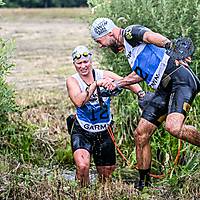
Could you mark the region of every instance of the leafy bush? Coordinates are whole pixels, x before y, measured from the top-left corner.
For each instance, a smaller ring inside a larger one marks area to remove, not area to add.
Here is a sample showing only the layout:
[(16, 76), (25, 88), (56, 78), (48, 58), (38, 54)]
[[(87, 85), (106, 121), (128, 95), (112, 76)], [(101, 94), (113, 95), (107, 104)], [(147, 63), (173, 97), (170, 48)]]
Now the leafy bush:
[(0, 6), (5, 4), (4, 3), (2, 0), (0, 0), (0, 1)]
[(92, 10), (93, 14), (90, 21), (98, 17), (106, 17), (110, 18), (120, 27), (125, 27), (132, 24), (141, 24), (148, 27), (154, 31), (159, 32), (164, 35), (171, 39), (173, 39), (182, 36), (186, 36), (191, 37), (195, 45), (196, 49), (194, 57), (196, 58), (192, 66), (195, 70), (199, 64), (200, 60), (200, 45), (199, 47), (200, 39), (200, 25), (200, 4), (199, 0), (185, 0), (187, 1), (179, 0), (161, 0), (157, 1), (151, 0), (130, 0), (132, 1), (124, 0), (126, 1), (120, 0), (105, 1), (95, 0), (88, 0), (89, 5)]
[[(38, 151), (33, 144), (34, 144), (34, 136), (33, 134), (36, 127), (24, 120), (22, 116), (22, 109), (16, 104), (15, 99), (15, 91), (8, 85), (6, 81), (6, 77), (11, 69), (14, 65), (9, 61), (12, 54), (14, 48), (14, 44), (12, 41), (0, 39), (0, 124), (1, 136), (0, 151), (1, 155), (5, 155), (22, 162), (32, 161), (35, 162), (38, 160)], [(43, 160), (43, 158), (40, 159)]]
[[(16, 105), (15, 98), (15, 93), (13, 89), (6, 83), (6, 76), (9, 72), (9, 71), (13, 66), (13, 64), (9, 62), (9, 59), (12, 54), (12, 53), (14, 46), (12, 41), (6, 41), (2, 39), (0, 39), (0, 123), (1, 137), (2, 141), (0, 147), (1, 154), (2, 153), (13, 153), (15, 152), (18, 157), (19, 157), (25, 153), (27, 147), (24, 147), (28, 144), (24, 141), (27, 140), (30, 136), (25, 137), (25, 134), (30, 131), (25, 130), (25, 122), (21, 123), (23, 122), (17, 118), (13, 118), (15, 117), (11, 116), (20, 111), (18, 106)], [(16, 150), (18, 154), (14, 151)], [(21, 142), (19, 141), (24, 140)]]
[(10, 112), (12, 112), (16, 111), (17, 107), (15, 103), (14, 93), (12, 89), (8, 86), (5, 80), (5, 76), (6, 76), (10, 69), (13, 65), (7, 61), (12, 50), (13, 49), (12, 42), (7, 42), (1, 39), (0, 40), (0, 119), (1, 125), (0, 123), (1, 128), (1, 132), (3, 132), (4, 129), (2, 128), (6, 125), (9, 125), (8, 117)]
[(77, 7), (86, 6), (87, 4), (87, 0), (42, 0), (44, 1), (36, 0), (4, 0), (6, 4), (6, 7), (21, 7), (34, 8), (41, 7), (39, 8), (50, 7)]

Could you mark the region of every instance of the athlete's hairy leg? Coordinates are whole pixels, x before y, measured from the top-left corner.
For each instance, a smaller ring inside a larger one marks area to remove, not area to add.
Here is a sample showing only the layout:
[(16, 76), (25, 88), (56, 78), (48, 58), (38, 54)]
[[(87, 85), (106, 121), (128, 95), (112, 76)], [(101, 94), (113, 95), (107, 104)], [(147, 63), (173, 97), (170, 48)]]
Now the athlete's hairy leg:
[(200, 147), (200, 133), (195, 127), (188, 125), (184, 125), (185, 117), (183, 114), (179, 113), (171, 113), (167, 116), (166, 121), (165, 129), (169, 132), (174, 136), (178, 138), (188, 142), (192, 144)]
[(152, 134), (157, 127), (156, 125), (155, 125), (143, 118), (141, 118), (137, 127), (135, 131), (134, 138), (135, 138), (136, 152), (137, 164), (137, 168), (140, 169), (145, 170), (150, 168), (151, 162), (151, 149), (149, 141)]
[(90, 159), (90, 154), (87, 150), (83, 149), (79, 149), (75, 151), (74, 154), (73, 154), (76, 167), (76, 178), (79, 182), (81, 186), (87, 186), (89, 183), (89, 175)]
[(112, 166), (96, 166), (100, 182), (105, 183), (103, 182), (107, 182), (106, 181), (111, 179), (112, 172), (116, 169), (116, 166), (114, 165), (110, 165)]

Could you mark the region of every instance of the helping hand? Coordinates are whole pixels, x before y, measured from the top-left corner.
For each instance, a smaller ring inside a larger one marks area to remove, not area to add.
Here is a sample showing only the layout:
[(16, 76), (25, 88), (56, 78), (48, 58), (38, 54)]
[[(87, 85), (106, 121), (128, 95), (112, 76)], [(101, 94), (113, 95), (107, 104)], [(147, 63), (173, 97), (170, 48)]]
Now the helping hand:
[(119, 86), (117, 84), (113, 79), (109, 78), (104, 78), (106, 79), (102, 79), (97, 81), (97, 85), (105, 88), (108, 90), (112, 90), (111, 91), (117, 88)]
[(115, 96), (119, 95), (122, 91), (122, 88), (116, 87), (118, 88), (113, 89), (115, 90), (110, 90), (104, 89), (99, 92), (101, 92), (101, 96), (104, 97), (108, 97)]

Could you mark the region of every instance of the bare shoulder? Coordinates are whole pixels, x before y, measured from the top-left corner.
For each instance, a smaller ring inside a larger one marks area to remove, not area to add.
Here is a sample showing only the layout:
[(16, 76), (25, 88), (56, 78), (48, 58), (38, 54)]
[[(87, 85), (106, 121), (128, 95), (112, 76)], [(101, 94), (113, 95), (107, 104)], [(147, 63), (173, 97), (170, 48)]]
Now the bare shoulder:
[(68, 84), (71, 80), (72, 82), (74, 78), (73, 76), (68, 76), (70, 77), (67, 77), (66, 81)]
[(77, 84), (78, 84), (77, 80), (72, 76), (71, 76), (67, 78), (66, 81), (66, 86), (69, 87), (72, 85)]

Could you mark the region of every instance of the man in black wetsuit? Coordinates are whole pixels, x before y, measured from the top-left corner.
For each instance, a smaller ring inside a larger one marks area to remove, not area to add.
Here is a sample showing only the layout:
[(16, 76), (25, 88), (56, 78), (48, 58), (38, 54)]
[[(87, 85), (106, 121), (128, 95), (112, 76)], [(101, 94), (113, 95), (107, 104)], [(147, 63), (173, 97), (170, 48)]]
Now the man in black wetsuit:
[(140, 180), (138, 186), (139, 189), (149, 185), (149, 175), (151, 163), (151, 151), (149, 141), (151, 136), (157, 127), (166, 119), (165, 129), (172, 135), (178, 138), (186, 141), (197, 146), (200, 146), (200, 132), (195, 127), (184, 124), (186, 115), (189, 110), (194, 99), (200, 89), (199, 80), (189, 67), (187, 63), (191, 61), (190, 57), (178, 61), (173, 59), (168, 55), (166, 53), (166, 49), (171, 46), (171, 41), (162, 35), (152, 31), (150, 29), (140, 25), (131, 25), (124, 29), (117, 27), (109, 18), (97, 18), (93, 23), (91, 27), (91, 37), (98, 43), (100, 48), (109, 47), (116, 53), (125, 50), (125, 54), (132, 69), (132, 73), (120, 80), (102, 85), (108, 89), (112, 90), (119, 86), (120, 87), (139, 82), (144, 81), (151, 87), (155, 89), (155, 95), (143, 111), (142, 116), (136, 129), (134, 134), (136, 147), (137, 166), (140, 174)]

